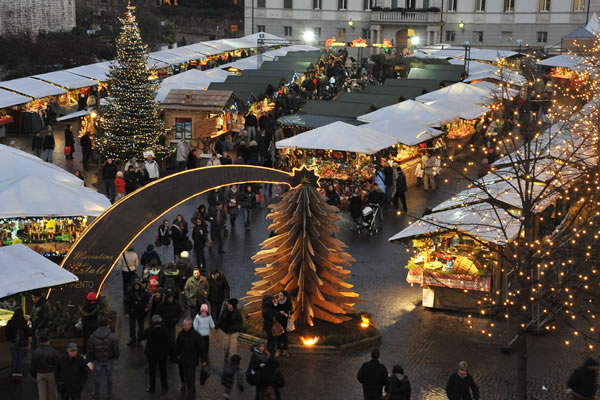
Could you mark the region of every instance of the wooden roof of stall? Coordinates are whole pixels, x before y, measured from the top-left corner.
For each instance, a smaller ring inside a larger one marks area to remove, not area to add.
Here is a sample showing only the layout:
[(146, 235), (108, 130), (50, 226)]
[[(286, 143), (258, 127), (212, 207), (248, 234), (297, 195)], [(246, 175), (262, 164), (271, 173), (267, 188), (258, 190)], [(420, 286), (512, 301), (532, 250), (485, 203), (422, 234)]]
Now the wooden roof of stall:
[(171, 89), (161, 105), (163, 109), (178, 110), (217, 112), (223, 111), (234, 99), (234, 95), (233, 91), (205, 90), (177, 89)]

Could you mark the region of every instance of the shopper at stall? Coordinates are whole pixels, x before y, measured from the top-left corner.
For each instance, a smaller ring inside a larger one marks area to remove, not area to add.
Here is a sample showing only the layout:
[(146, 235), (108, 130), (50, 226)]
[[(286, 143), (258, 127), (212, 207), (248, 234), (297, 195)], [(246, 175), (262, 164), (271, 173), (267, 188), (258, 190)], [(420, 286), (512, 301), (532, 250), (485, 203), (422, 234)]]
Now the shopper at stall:
[(148, 182), (151, 182), (156, 180), (160, 177), (159, 168), (157, 162), (153, 159), (153, 155), (152, 154), (148, 154), (144, 163), (144, 167), (147, 172), (148, 176)]
[(39, 131), (38, 130), (32, 138), (32, 143), (31, 148), (32, 146), (32, 151), (37, 157), (41, 158), (42, 151), (43, 147), (43, 140)]
[(57, 351), (49, 345), (50, 341), (46, 334), (39, 335), (39, 346), (33, 351), (30, 369), (31, 374), (38, 387), (38, 395), (40, 400), (57, 400), (56, 372), (58, 365), (59, 355)]
[(121, 271), (123, 286), (124, 299), (125, 299), (134, 279), (137, 275), (137, 268), (139, 264), (139, 260), (137, 255), (134, 251), (134, 247), (129, 247), (119, 258), (116, 265), (117, 270)]
[(103, 371), (105, 372), (107, 380), (107, 394), (106, 398), (109, 399), (113, 397), (112, 388), (112, 378), (114, 366), (114, 361), (119, 358), (119, 341), (117, 335), (110, 330), (110, 319), (99, 321), (99, 327), (92, 335), (88, 344), (88, 349), (87, 360), (91, 362), (93, 367), (95, 377), (93, 398), (99, 398), (100, 390), (100, 383)]
[(436, 190), (435, 175), (436, 162), (436, 158), (434, 155), (430, 155), (427, 160), (424, 167), (424, 190), (427, 191), (432, 190), (432, 191)]
[(87, 379), (89, 369), (84, 358), (78, 353), (78, 347), (76, 343), (69, 343), (67, 347), (66, 352), (61, 355), (58, 361), (56, 376), (57, 387), (61, 400), (80, 400), (83, 388)]
[(112, 203), (115, 199), (115, 189), (114, 182), (117, 175), (118, 170), (112, 159), (108, 158), (105, 163), (102, 169), (102, 177), (104, 184), (105, 194)]
[(356, 186), (350, 198), (350, 213), (351, 217), (354, 222), (354, 227), (359, 226), (362, 215), (363, 204), (362, 197), (360, 191), (360, 187)]
[(383, 208), (386, 202), (385, 194), (380, 188), (378, 183), (375, 183), (369, 193), (368, 198), (368, 204), (375, 204), (379, 206), (379, 210), (377, 214), (379, 228), (380, 230), (382, 225), (383, 219)]
[(382, 400), (382, 389), (387, 385), (388, 375), (386, 367), (381, 363), (379, 362), (380, 352), (378, 349), (374, 349), (371, 353), (371, 360), (362, 364), (357, 376), (357, 380), (362, 384), (363, 390), (364, 400)]
[(25, 358), (27, 353), (27, 349), (29, 345), (29, 339), (33, 334), (32, 329), (28, 326), (21, 308), (17, 308), (14, 312), (11, 318), (7, 323), (5, 331), (7, 341), (10, 343), (12, 360), (11, 367), (11, 375), (13, 379), (22, 379), (25, 363)]
[(386, 195), (386, 199), (388, 203), (392, 201), (393, 190), (394, 182), (394, 173), (392, 165), (392, 161), (390, 159), (385, 165), (382, 170), (384, 177), (385, 191)]
[(90, 137), (89, 132), (86, 131), (82, 137), (80, 139), (80, 145), (82, 149), (82, 161), (84, 169), (85, 171), (86, 169), (87, 171), (90, 158), (92, 151), (92, 142)]
[(228, 299), (226, 308), (221, 311), (218, 321), (217, 326), (224, 334), (226, 343), (225, 346), (225, 359), (227, 360), (230, 355), (237, 354), (237, 344), (238, 334), (242, 325), (243, 321), (240, 311), (237, 308), (238, 300), (235, 298)]
[(141, 335), (144, 329), (144, 322), (145, 316), (148, 311), (148, 304), (149, 296), (147, 292), (143, 287), (139, 278), (136, 276), (134, 280), (133, 285), (130, 289), (127, 294), (125, 305), (125, 316), (129, 316), (129, 330), (130, 340), (127, 344), (129, 347), (141, 342)]
[(169, 333), (167, 329), (163, 324), (163, 320), (160, 315), (156, 314), (151, 316), (151, 326), (145, 330), (140, 336), (141, 340), (146, 340), (146, 344), (144, 353), (147, 359), (149, 367), (149, 387), (146, 388), (146, 392), (153, 393), (156, 387), (156, 369), (159, 369), (161, 385), (163, 393), (168, 391), (168, 383), (166, 367), (169, 347), (168, 348)]
[(32, 337), (32, 348), (36, 349), (40, 336), (47, 335), (49, 312), (48, 305), (45, 299), (40, 292), (34, 292), (31, 296), (33, 304), (30, 319), (33, 336)]
[(100, 308), (97, 302), (97, 297), (95, 292), (89, 292), (86, 298), (86, 302), (82, 308), (81, 314), (82, 328), (82, 347), (81, 351), (83, 355), (87, 354), (87, 343), (90, 336), (97, 328), (98, 317)]
[(460, 361), (458, 365), (458, 370), (452, 374), (450, 376), (446, 386), (446, 393), (449, 400), (479, 400), (479, 390), (472, 377), (467, 371), (468, 364), (464, 361)]
[(75, 151), (75, 142), (73, 132), (73, 128), (71, 124), (69, 124), (65, 129), (64, 133), (65, 155), (67, 160), (72, 160), (73, 158), (73, 154)]
[(179, 365), (179, 372), (182, 385), (182, 391), (187, 391), (185, 399), (189, 400), (196, 400), (196, 390), (195, 386), (196, 378), (196, 370), (202, 351), (202, 343), (199, 334), (193, 328), (193, 323), (190, 318), (186, 318), (183, 322), (183, 328), (178, 334), (176, 342), (176, 358)]
[(208, 276), (209, 290), (209, 297), (208, 299), (210, 303), (211, 312), (214, 318), (218, 319), (221, 313), (223, 304), (230, 296), (230, 286), (228, 281), (224, 274), (220, 270), (215, 270)]
[(402, 211), (407, 213), (407, 207), (406, 198), (405, 194), (407, 190), (407, 183), (406, 176), (399, 165), (396, 169), (397, 173), (396, 184), (396, 188), (393, 200), (393, 205), (395, 209), (398, 209), (398, 198), (402, 203)]
[(338, 206), (340, 203), (340, 197), (332, 184), (328, 185), (328, 189), (326, 190), (327, 204), (334, 206)]
[(44, 151), (44, 158), (46, 162), (48, 162), (52, 163), (53, 161), (53, 153), (55, 146), (55, 141), (53, 136), (53, 132), (50, 128), (44, 138), (42, 146)]

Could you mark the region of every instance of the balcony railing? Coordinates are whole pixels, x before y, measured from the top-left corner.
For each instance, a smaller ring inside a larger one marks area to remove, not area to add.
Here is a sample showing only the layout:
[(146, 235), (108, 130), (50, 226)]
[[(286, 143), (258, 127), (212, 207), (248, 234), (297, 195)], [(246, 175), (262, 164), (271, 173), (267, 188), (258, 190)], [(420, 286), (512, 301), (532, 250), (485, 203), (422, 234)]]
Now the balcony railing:
[(397, 11), (373, 11), (371, 14), (371, 22), (394, 23), (433, 23), (440, 22), (440, 12), (419, 12), (409, 11), (405, 12)]

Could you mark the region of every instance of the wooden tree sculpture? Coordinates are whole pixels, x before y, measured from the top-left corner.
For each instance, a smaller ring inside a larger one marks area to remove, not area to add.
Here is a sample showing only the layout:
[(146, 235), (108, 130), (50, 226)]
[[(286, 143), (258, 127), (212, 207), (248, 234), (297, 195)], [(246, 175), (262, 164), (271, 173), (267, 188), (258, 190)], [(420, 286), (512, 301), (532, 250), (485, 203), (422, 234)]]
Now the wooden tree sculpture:
[(342, 266), (349, 266), (354, 259), (343, 250), (347, 245), (331, 235), (339, 229), (334, 222), (341, 218), (336, 214), (337, 208), (327, 204), (325, 197), (311, 184), (304, 184), (284, 194), (280, 202), (269, 206), (273, 211), (267, 216), (274, 221), (268, 228), (276, 235), (265, 240), (261, 245), (263, 249), (252, 258), (256, 264), (266, 264), (266, 267), (256, 267), (256, 274), (263, 279), (255, 283), (244, 300), (248, 302), (246, 308), (252, 316), (260, 317), (262, 296), (266, 294), (275, 294), (285, 289), (290, 295), (294, 308), (293, 319), (298, 325), (307, 324), (313, 327), (315, 318), (335, 323), (340, 323), (352, 319), (347, 314), (358, 312), (352, 307), (357, 300), (358, 294), (349, 290), (353, 285), (343, 281), (351, 272)]

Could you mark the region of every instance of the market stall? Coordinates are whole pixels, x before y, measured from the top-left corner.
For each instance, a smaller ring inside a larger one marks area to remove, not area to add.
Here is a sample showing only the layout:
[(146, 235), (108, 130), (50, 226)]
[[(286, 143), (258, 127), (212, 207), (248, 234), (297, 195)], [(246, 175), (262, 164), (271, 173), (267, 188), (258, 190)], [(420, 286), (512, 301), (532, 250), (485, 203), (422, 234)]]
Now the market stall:
[(231, 75), (231, 73), (218, 68), (203, 71), (196, 69), (191, 69), (189, 70), (162, 80), (156, 98), (157, 101), (162, 102), (166, 97), (170, 90), (175, 89), (202, 90), (206, 89), (214, 82), (224, 82), (227, 77)]
[(546, 67), (550, 69), (548, 76), (557, 87), (566, 88), (571, 88), (576, 89), (580, 87), (583, 81), (587, 79), (586, 67), (584, 58), (570, 54), (565, 54), (556, 56), (537, 62), (537, 64)]
[(440, 126), (445, 123), (457, 119), (457, 115), (449, 110), (439, 108), (434, 105), (428, 105), (412, 100), (406, 100), (406, 101), (386, 107), (380, 109), (370, 113), (358, 116), (358, 120), (364, 122), (375, 122), (388, 119), (403, 119), (415, 121), (431, 126)]

